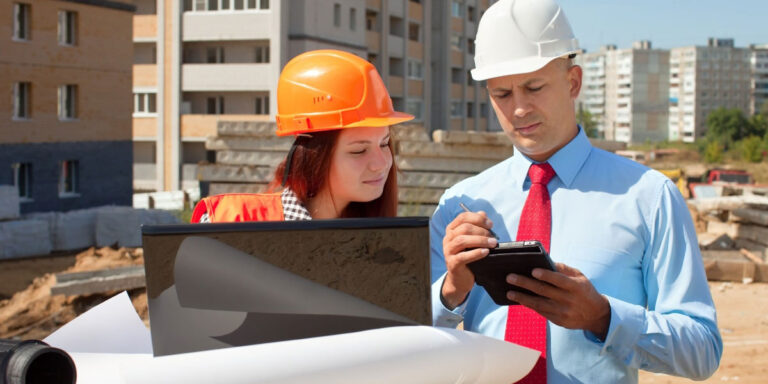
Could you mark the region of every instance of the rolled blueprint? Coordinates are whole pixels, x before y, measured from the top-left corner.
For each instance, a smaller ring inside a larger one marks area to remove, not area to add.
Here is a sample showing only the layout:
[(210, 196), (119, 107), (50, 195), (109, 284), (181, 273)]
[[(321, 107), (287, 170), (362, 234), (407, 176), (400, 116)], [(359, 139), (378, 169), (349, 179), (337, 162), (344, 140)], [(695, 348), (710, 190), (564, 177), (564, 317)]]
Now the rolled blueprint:
[(40, 340), (31, 340), (21, 341), (0, 339), (0, 384), (34, 384), (39, 383), (62, 384), (74, 384), (77, 376), (74, 363), (68, 354), (60, 349), (52, 347)]
[(72, 353), (78, 372), (78, 383), (104, 383), (145, 384), (175, 382), (194, 383), (224, 382), (229, 383), (297, 383), (308, 384), (331, 383), (337, 384), (356, 383), (509, 383), (517, 381), (529, 372), (539, 356), (539, 352), (510, 343), (473, 333), (450, 329), (421, 326), (400, 326), (336, 335), (157, 357), (148, 354)]

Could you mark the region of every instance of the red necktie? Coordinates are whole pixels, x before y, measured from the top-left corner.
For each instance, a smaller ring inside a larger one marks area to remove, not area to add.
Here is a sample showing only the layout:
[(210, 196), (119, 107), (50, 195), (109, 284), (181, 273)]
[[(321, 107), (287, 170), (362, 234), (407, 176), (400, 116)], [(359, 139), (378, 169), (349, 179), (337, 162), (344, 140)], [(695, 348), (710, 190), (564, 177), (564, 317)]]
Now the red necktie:
[[(548, 162), (540, 164), (532, 164), (527, 173), (532, 183), (520, 219), (517, 235), (517, 241), (534, 240), (540, 241), (546, 250), (549, 251), (551, 230), (551, 204), (547, 184), (556, 174)], [(546, 383), (546, 328), (547, 322), (545, 318), (534, 311), (521, 305), (513, 305), (508, 307), (508, 316), (505, 335), (505, 340), (540, 351), (541, 355), (532, 371), (518, 383), (528, 384), (537, 383)]]

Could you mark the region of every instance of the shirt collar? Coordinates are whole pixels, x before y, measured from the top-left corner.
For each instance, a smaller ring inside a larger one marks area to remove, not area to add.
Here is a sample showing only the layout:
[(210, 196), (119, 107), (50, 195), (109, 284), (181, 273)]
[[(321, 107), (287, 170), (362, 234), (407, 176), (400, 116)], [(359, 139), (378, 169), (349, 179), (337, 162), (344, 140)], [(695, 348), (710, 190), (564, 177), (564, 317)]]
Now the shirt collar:
[[(592, 148), (592, 146), (583, 129), (578, 125), (579, 131), (575, 137), (567, 144), (548, 159), (547, 161), (554, 169), (558, 177), (566, 187), (570, 187), (579, 171), (586, 160)], [(515, 181), (517, 181), (520, 188), (522, 190), (527, 179), (527, 174), (531, 164), (537, 163), (517, 150), (515, 154), (512, 158), (511, 169), (511, 175)]]

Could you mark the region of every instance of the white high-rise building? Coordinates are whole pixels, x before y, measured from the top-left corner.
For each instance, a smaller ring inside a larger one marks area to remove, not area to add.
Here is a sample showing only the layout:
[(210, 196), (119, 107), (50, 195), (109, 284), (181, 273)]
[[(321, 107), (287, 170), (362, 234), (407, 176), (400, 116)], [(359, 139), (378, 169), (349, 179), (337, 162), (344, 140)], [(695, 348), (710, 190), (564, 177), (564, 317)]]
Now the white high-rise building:
[(762, 45), (751, 45), (751, 51), (750, 62), (751, 76), (750, 109), (751, 114), (755, 114), (760, 113), (763, 106), (768, 100), (768, 44)]
[(598, 121), (598, 126), (606, 139), (630, 143), (665, 140), (666, 136), (668, 101), (669, 51), (652, 49), (649, 41), (638, 41), (630, 49), (618, 49), (614, 46), (604, 46), (599, 53), (586, 54), (579, 61), (584, 69), (584, 82), (580, 99), (581, 107), (591, 112)]
[(670, 53), (669, 118), (669, 140), (692, 142), (706, 134), (706, 120), (709, 113), (720, 107), (741, 109), (746, 115), (750, 110), (750, 49), (734, 47), (734, 39), (718, 39), (710, 38), (707, 46), (692, 46), (672, 49)]

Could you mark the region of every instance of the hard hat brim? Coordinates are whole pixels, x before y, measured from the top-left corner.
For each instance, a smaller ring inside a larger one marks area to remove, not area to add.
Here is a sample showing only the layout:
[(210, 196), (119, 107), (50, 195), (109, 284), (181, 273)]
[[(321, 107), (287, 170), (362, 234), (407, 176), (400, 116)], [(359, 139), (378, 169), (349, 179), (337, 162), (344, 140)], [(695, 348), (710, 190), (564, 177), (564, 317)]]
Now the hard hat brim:
[(512, 60), (485, 67), (481, 69), (477, 68), (470, 70), (473, 80), (480, 81), (493, 78), (534, 72), (546, 66), (549, 62), (560, 57), (532, 57), (521, 59)]
[(342, 128), (363, 127), (377, 127), (393, 125), (409, 121), (414, 119), (414, 116), (406, 113), (400, 112), (394, 112), (388, 116), (382, 117), (371, 117), (365, 118), (357, 122), (346, 125)]

